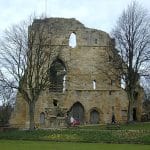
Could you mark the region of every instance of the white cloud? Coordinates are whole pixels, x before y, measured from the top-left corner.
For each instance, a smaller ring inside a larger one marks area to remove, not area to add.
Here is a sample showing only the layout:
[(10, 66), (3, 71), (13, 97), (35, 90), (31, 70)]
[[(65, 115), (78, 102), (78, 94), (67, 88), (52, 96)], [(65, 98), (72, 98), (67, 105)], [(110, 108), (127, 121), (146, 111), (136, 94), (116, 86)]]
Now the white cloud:
[[(110, 32), (112, 27), (114, 26), (117, 19), (123, 10), (133, 0), (74, 0), (76, 1), (71, 0), (0, 0), (0, 11), (1, 9), (0, 16), (0, 30), (1, 30), (7, 27), (12, 24), (17, 23), (21, 20), (25, 19), (30, 15), (34, 13), (38, 15), (45, 13), (45, 2), (47, 1), (47, 16), (58, 17), (76, 18), (87, 26), (93, 28), (97, 28), (105, 31)], [(150, 10), (150, 1), (148, 0), (138, 0), (139, 2), (143, 4), (144, 7)]]

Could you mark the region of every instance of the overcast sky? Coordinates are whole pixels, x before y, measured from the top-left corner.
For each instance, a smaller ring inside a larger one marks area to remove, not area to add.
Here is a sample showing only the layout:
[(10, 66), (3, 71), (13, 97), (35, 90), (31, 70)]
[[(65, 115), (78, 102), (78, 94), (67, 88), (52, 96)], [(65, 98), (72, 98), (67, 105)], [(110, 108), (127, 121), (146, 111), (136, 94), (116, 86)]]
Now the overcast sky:
[[(4, 0), (0, 0), (0, 31), (1, 31), (9, 26), (13, 24), (18, 23), (22, 20), (24, 20), (32, 14), (34, 13), (38, 15), (39, 15), (43, 13), (44, 15), (46, 11), (47, 17), (57, 17), (72, 18), (76, 18), (86, 26), (91, 28), (95, 28), (103, 30), (107, 32), (110, 32), (113, 27), (114, 26), (117, 19), (123, 10), (132, 0)], [(150, 0), (136, 0), (138, 1), (146, 8), (150, 10)], [(47, 1), (47, 7), (45, 7), (46, 1)]]

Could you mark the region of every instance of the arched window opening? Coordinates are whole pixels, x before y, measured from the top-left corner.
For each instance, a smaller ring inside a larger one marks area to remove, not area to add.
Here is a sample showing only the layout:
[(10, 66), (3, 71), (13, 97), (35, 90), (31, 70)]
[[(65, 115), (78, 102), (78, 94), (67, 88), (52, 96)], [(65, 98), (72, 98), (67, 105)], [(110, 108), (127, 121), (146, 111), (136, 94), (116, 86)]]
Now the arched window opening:
[(53, 62), (50, 68), (49, 72), (50, 84), (50, 89), (49, 87), (50, 92), (64, 92), (66, 89), (66, 70), (65, 66), (61, 60), (57, 59), (57, 60)]
[(93, 80), (93, 88), (95, 91), (96, 87), (96, 80)]
[(40, 114), (40, 124), (45, 124), (45, 114), (46, 113), (42, 112)]
[(76, 38), (76, 34), (75, 33), (71, 33), (69, 40), (69, 46), (73, 48), (75, 48), (77, 44)]

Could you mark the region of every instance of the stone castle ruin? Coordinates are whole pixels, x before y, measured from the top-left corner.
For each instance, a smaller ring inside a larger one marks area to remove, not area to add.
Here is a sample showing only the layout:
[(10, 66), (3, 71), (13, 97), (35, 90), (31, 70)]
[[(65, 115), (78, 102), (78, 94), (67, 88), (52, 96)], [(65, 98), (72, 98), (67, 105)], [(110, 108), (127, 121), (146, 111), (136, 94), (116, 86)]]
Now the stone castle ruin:
[[(68, 114), (70, 118), (72, 116), (80, 121), (81, 124), (96, 124), (111, 123), (113, 114), (117, 122), (126, 122), (127, 118), (128, 104), (128, 100), (127, 96), (125, 92), (121, 87), (120, 83), (120, 79), (115, 77), (109, 78), (102, 70), (102, 68), (105, 68), (109, 74), (109, 69), (107, 69), (107, 65), (109, 65), (109, 57), (105, 54), (115, 48), (114, 42), (107, 33), (99, 30), (88, 28), (78, 21), (74, 19), (54, 18), (48, 18), (41, 20), (35, 20), (32, 26), (37, 25), (41, 25), (45, 22), (47, 26), (47, 30), (46, 34), (51, 35), (51, 44), (55, 48), (61, 48), (61, 50), (54, 54), (53, 60), (50, 69), (49, 74), (51, 78), (51, 83), (50, 87), (41, 94), (39, 99), (36, 103), (35, 112), (35, 122), (38, 126), (46, 128), (59, 126), (57, 127), (65, 126), (65, 115)], [(21, 96), (22, 95), (18, 94), (15, 109), (11, 118), (10, 123), (15, 126), (23, 128), (28, 127), (29, 123), (28, 106)], [(134, 117), (138, 120), (140, 120), (141, 114), (141, 97), (139, 93), (137, 101), (134, 107)]]

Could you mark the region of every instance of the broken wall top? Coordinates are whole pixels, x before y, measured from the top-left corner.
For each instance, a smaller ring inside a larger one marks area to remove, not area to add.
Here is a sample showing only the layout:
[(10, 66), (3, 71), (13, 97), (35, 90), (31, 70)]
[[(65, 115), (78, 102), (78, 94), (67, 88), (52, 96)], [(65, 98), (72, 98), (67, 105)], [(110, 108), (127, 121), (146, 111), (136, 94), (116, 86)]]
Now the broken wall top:
[(84, 25), (77, 20), (73, 18), (69, 19), (63, 18), (48, 18), (44, 19), (35, 19), (32, 25), (32, 29), (36, 29), (37, 27), (45, 25), (44, 26), (44, 27), (46, 31), (45, 33), (49, 35), (48, 36), (51, 42), (51, 45), (68, 45), (70, 35), (73, 33), (76, 35), (77, 41), (77, 46), (107, 46), (110, 44), (111, 40), (111, 39), (107, 33), (100, 30), (93, 29), (85, 27)]

